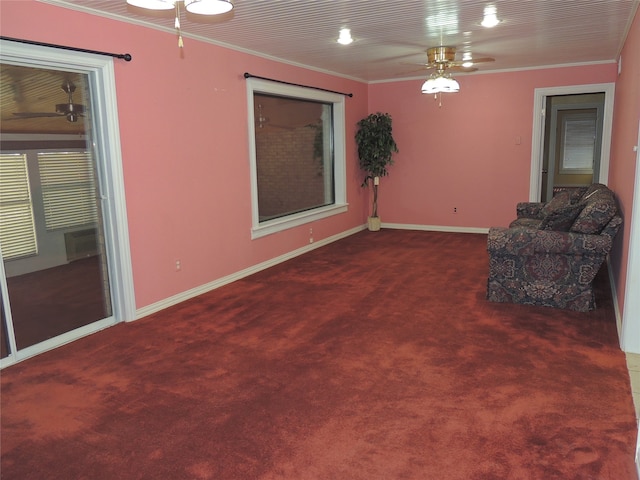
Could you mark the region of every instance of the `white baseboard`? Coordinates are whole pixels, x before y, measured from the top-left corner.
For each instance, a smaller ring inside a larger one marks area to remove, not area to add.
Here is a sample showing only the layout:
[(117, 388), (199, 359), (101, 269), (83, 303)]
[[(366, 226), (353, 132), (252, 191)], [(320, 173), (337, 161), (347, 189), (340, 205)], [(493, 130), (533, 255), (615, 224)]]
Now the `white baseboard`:
[(487, 234), (490, 228), (470, 227), (440, 226), (434, 225), (403, 224), (388, 223), (382, 223), (381, 228), (412, 230), (445, 232), (454, 233), (466, 233)]
[(622, 317), (618, 302), (616, 285), (614, 279), (613, 273), (610, 261), (608, 255), (606, 261), (610, 285), (616, 323), (619, 342), (619, 344), (622, 348)]
[(247, 268), (203, 285), (175, 295), (136, 310), (135, 320), (142, 318), (192, 298), (208, 292), (258, 272), (286, 261), (318, 248), (359, 232), (365, 229), (365, 224), (316, 242), (253, 266)]

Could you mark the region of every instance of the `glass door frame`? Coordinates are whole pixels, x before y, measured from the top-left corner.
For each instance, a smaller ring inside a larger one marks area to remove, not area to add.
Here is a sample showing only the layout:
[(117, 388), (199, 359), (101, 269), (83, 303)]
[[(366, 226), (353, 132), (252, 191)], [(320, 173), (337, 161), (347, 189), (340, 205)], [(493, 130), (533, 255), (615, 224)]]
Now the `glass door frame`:
[(3, 261), (0, 267), (0, 291), (4, 313), (9, 352), (8, 356), (0, 359), (0, 369), (4, 367), (103, 329), (116, 323), (135, 320), (136, 316), (135, 301), (122, 166), (113, 58), (104, 56), (0, 40), (0, 63), (77, 72), (88, 75), (91, 96), (92, 128), (91, 146), (96, 159), (101, 194), (106, 250), (111, 286), (112, 316), (21, 350), (17, 350), (11, 317), (10, 305)]

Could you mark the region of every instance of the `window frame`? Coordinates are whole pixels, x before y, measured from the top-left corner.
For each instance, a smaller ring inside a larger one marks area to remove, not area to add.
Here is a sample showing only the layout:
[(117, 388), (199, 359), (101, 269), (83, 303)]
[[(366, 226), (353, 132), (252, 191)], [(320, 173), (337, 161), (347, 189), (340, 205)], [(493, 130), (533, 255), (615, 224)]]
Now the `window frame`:
[[(346, 212), (348, 208), (346, 197), (346, 165), (345, 132), (346, 128), (345, 115), (345, 99), (343, 95), (305, 87), (286, 84), (255, 78), (248, 78), (247, 85), (248, 122), (251, 194), (252, 223), (251, 230), (251, 238), (256, 239), (325, 218)], [(333, 166), (334, 190), (334, 204), (323, 206), (266, 221), (259, 221), (257, 174), (256, 141), (256, 120), (254, 114), (254, 93), (270, 95), (276, 95), (295, 99), (316, 101), (333, 104), (332, 116), (334, 159)]]

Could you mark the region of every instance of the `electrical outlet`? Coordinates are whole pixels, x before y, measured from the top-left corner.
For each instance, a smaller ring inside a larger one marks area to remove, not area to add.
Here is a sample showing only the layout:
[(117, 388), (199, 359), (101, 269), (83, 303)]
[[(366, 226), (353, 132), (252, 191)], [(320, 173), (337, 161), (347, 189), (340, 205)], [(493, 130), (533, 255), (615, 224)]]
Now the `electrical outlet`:
[(314, 241), (313, 236), (313, 230), (311, 227), (309, 230), (309, 242), (311, 245)]
[(181, 271), (181, 262), (180, 260), (176, 260), (175, 267), (176, 271)]
[(453, 209), (452, 213), (456, 214), (457, 213), (458, 213), (457, 207), (453, 207)]

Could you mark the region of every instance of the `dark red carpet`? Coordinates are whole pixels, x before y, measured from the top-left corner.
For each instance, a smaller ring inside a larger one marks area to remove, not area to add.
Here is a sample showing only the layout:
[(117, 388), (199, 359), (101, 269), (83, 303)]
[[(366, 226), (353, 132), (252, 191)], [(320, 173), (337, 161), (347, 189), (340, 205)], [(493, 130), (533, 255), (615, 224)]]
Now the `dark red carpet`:
[(139, 321), (114, 327), (2, 371), (2, 479), (293, 479), (385, 479), (635, 479), (634, 456), (636, 424), (624, 355), (618, 347), (615, 320), (606, 275), (598, 276), (598, 310), (586, 313), (485, 302), (487, 257), (485, 235), (383, 230), (358, 234)]

